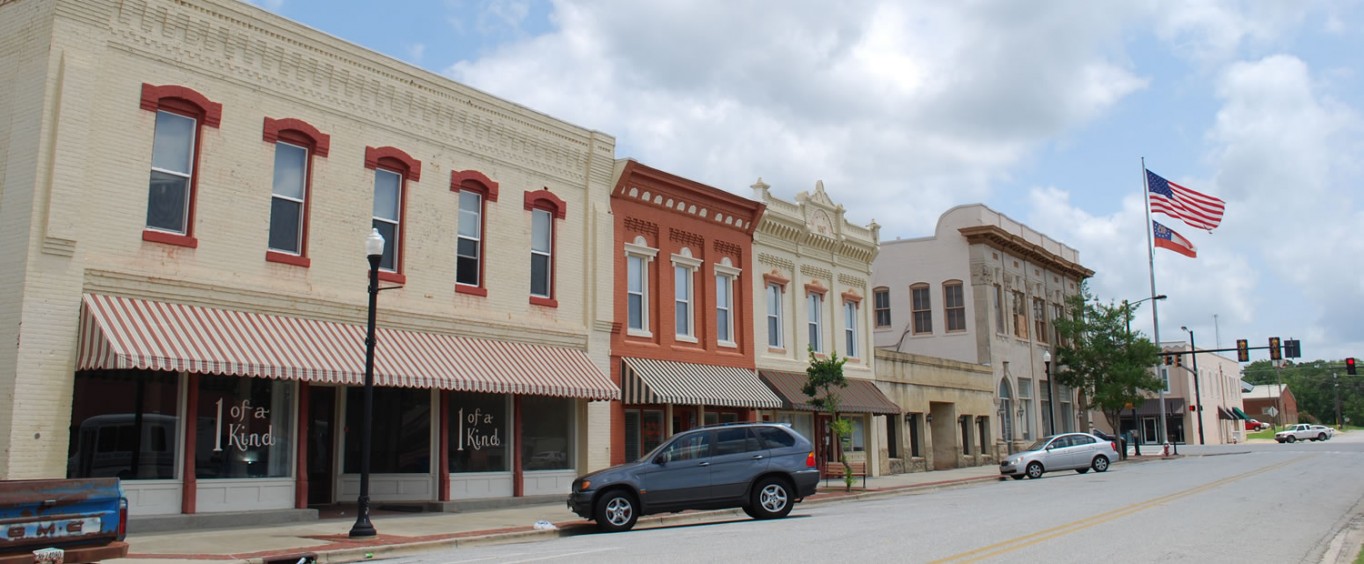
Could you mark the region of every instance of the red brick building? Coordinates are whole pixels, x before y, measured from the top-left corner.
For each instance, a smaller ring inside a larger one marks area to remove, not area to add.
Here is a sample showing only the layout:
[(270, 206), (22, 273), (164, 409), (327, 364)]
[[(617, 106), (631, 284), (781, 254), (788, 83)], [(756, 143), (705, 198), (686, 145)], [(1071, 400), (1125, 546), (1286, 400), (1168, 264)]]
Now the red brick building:
[(756, 409), (780, 407), (781, 402), (756, 376), (754, 359), (752, 293), (752, 234), (764, 205), (630, 160), (618, 160), (611, 200), (614, 230), (614, 327), (611, 348), (611, 377), (623, 390), (623, 401), (613, 403), (611, 455), (613, 464), (639, 458), (671, 434), (709, 423), (756, 420)]

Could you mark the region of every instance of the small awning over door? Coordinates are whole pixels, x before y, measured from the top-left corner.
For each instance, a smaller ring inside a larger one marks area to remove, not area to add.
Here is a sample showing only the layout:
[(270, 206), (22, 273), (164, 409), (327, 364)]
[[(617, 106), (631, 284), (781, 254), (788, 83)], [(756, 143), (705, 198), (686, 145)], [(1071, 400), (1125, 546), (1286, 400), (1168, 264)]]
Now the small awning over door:
[(624, 404), (651, 404), (664, 403), (754, 408), (776, 408), (781, 406), (781, 400), (762, 384), (753, 370), (733, 367), (639, 358), (624, 358)]
[[(297, 380), (348, 385), (363, 385), (365, 328), (358, 325), (87, 293), (83, 299), (77, 369), (145, 369)], [(381, 328), (376, 329), (375, 385), (606, 400), (619, 399), (619, 390), (592, 362), (585, 352), (578, 349)]]
[[(850, 413), (896, 414), (903, 412), (899, 406), (890, 400), (872, 381), (854, 378), (847, 378), (848, 386), (837, 390), (839, 397), (839, 411)], [(759, 376), (776, 394), (784, 400), (783, 409), (810, 411), (816, 410), (802, 390), (804, 383), (808, 380), (807, 374), (766, 370), (759, 370)]]

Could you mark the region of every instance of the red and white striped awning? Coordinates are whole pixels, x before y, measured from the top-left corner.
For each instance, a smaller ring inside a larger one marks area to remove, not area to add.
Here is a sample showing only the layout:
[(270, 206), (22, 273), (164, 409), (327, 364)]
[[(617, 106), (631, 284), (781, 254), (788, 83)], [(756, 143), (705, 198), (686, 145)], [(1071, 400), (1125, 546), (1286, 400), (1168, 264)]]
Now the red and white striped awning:
[[(145, 369), (297, 380), (348, 385), (363, 385), (365, 327), (331, 322), (87, 293), (83, 299), (77, 369)], [(379, 386), (424, 388), (608, 400), (620, 399), (620, 389), (592, 363), (584, 351), (569, 348), (387, 329), (376, 329), (375, 384)]]

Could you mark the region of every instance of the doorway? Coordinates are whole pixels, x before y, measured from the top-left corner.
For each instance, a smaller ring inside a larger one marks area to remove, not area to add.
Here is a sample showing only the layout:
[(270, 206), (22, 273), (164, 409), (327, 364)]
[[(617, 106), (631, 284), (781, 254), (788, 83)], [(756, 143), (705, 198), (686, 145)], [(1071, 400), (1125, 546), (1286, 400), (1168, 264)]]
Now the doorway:
[(1158, 417), (1142, 417), (1142, 442), (1145, 444), (1158, 444), (1162, 441), (1158, 440)]
[(331, 504), (334, 500), (334, 484), (336, 388), (330, 387), (310, 386), (308, 391), (309, 413), (307, 445), (308, 496), (307, 503), (311, 506)]

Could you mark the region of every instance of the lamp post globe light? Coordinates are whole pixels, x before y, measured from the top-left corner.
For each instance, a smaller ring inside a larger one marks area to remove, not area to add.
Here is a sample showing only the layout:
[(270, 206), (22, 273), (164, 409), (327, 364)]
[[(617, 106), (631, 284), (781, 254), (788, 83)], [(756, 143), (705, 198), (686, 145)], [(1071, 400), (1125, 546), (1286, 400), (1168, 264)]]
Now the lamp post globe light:
[(349, 533), (349, 537), (373, 537), (378, 533), (370, 521), (369, 510), (369, 487), (373, 408), (373, 383), (377, 295), (379, 291), (378, 284), (378, 270), (384, 252), (385, 240), (375, 227), (366, 240), (365, 246), (369, 268), (368, 291), (368, 314), (365, 347), (365, 370), (363, 396), (360, 465), (361, 472), (359, 493), (357, 501), (357, 518)]

